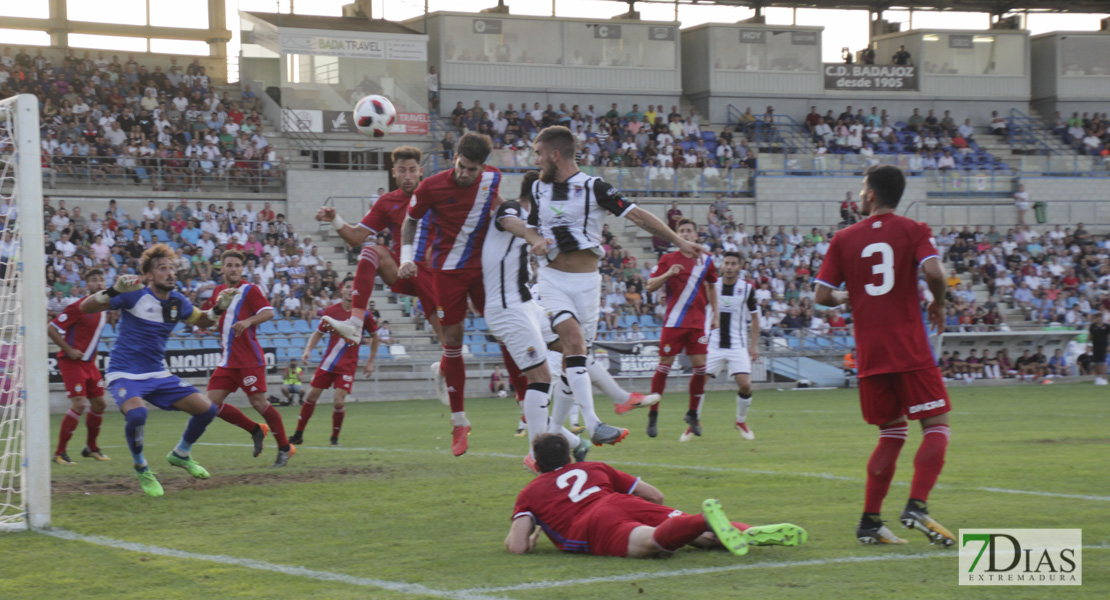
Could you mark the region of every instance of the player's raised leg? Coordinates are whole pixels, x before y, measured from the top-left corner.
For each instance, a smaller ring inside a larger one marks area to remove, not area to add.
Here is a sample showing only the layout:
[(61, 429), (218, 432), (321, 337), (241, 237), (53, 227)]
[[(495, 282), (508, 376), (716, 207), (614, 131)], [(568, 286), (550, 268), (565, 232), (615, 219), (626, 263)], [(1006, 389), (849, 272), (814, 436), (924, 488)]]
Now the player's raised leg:
[(193, 390), (193, 393), (173, 403), (174, 408), (192, 415), (188, 422), (180, 440), (173, 450), (167, 455), (167, 461), (172, 465), (183, 469), (197, 479), (207, 479), (211, 476), (208, 471), (191, 457), (191, 449), (193, 444), (197, 442), (208, 426), (215, 417), (218, 409), (207, 397)]

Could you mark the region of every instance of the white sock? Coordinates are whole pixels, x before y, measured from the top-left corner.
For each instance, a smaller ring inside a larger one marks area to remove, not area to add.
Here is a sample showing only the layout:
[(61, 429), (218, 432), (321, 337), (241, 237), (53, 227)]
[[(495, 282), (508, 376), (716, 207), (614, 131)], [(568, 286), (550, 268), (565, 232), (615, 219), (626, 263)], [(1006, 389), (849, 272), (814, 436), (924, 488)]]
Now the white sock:
[(579, 436), (573, 433), (564, 427), (563, 427), (558, 431), (568, 442), (572, 451), (582, 442)]
[(531, 383), (526, 391), (522, 405), (528, 432), (529, 444), (529, 454), (531, 454), (531, 444), (539, 434), (546, 432), (548, 427), (548, 406), (550, 399), (550, 383)]
[(600, 365), (591, 354), (587, 362), (587, 368), (592, 382), (611, 398), (614, 404), (624, 404), (630, 399), (630, 393), (622, 388), (611, 375), (607, 369)]
[(460, 411), (451, 413), (451, 421), (454, 426), (470, 426), (470, 423), (466, 416), (465, 411)]
[(567, 365), (565, 371), (567, 380), (574, 395), (575, 402), (579, 405), (584, 424), (591, 438), (600, 421), (595, 411), (592, 384), (586, 365), (587, 357), (583, 355), (565, 357)]
[(569, 420), (571, 425), (575, 427), (579, 426), (580, 418), (580, 410), (577, 404), (572, 402), (569, 415)]
[(747, 414), (752, 402), (752, 396), (744, 397), (737, 393), (736, 399), (737, 403), (736, 418), (736, 422), (741, 423), (745, 423)]
[(548, 433), (559, 433), (563, 426), (574, 404), (573, 394), (566, 380), (565, 376), (561, 376), (559, 381), (554, 383), (554, 390), (552, 394), (552, 407), (551, 416), (548, 422)]

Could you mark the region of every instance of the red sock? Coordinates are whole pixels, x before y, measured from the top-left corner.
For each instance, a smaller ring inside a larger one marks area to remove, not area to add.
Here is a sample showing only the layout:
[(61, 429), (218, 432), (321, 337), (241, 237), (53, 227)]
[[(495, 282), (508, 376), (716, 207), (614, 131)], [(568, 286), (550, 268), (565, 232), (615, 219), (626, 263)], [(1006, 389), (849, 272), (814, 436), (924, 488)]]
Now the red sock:
[(732, 522), (732, 525), (741, 531), (744, 531), (750, 528), (751, 526), (745, 523), (739, 522)]
[(80, 415), (70, 408), (63, 418), (60, 429), (59, 438), (59, 442), (56, 450), (56, 454), (65, 453), (67, 444), (72, 435), (78, 427), (80, 420)]
[(910, 498), (925, 502), (931, 490), (934, 486), (943, 467), (946, 450), (950, 436), (950, 429), (948, 425), (934, 425), (923, 430), (923, 439), (914, 460), (914, 474), (911, 485)]
[(880, 439), (867, 465), (867, 479), (865, 491), (865, 500), (864, 513), (880, 514), (882, 503), (889, 489), (894, 474), (898, 456), (907, 436), (907, 427), (904, 422), (894, 426), (880, 429)]
[(440, 367), (445, 377), (449, 395), (451, 413), (464, 411), (465, 402), (464, 397), (466, 377), (465, 364), (463, 359), (461, 346), (450, 346), (444, 345)]
[(335, 408), (332, 415), (333, 425), (332, 437), (338, 437), (340, 433), (345, 414), (345, 408)]
[(97, 413), (90, 409), (86, 416), (87, 440), (87, 446), (90, 450), (94, 451), (98, 450), (97, 440), (103, 418), (103, 413)]
[(703, 515), (699, 514), (689, 515), (684, 514), (669, 518), (657, 527), (653, 535), (653, 541), (658, 548), (666, 552), (673, 552), (692, 542), (702, 534), (710, 530)]
[(243, 429), (249, 433), (252, 433), (258, 424), (249, 418), (236, 407), (226, 402), (219, 406), (220, 407), (216, 416)]
[(704, 398), (704, 393), (707, 376), (706, 375), (706, 366), (694, 367), (689, 386), (689, 410), (696, 411), (700, 416), (701, 405)]
[(288, 446), (288, 440), (286, 436), (282, 419), (280, 413), (271, 404), (266, 410), (261, 413), (269, 426), (279, 449)]
[(354, 292), (352, 298), (352, 313), (358, 313), (366, 310), (374, 288), (375, 279), (379, 265), (379, 257), (373, 245), (364, 245), (360, 254), (354, 281)]
[(512, 384), (518, 403), (522, 402), (528, 385), (527, 379), (519, 369), (505, 345), (501, 343), (500, 347), (507, 373)]
[[(662, 394), (665, 390), (667, 378), (671, 369), (671, 365), (659, 363), (652, 378), (651, 387), (651, 393), (656, 394)], [(658, 412), (661, 401), (652, 405), (649, 409), (650, 412)]]
[(316, 406), (316, 402), (306, 402), (301, 408), (297, 423), (296, 430), (303, 433), (303, 432), (314, 412)]

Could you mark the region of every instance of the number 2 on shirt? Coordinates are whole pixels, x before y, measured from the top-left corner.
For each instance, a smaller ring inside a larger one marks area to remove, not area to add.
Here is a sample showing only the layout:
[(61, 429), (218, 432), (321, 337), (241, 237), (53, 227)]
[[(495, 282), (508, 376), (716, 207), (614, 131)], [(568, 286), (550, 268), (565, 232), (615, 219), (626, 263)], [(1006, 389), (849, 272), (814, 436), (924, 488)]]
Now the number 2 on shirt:
[(881, 296), (891, 291), (894, 286), (893, 255), (893, 248), (887, 243), (883, 242), (871, 243), (862, 250), (861, 258), (868, 258), (877, 253), (881, 255), (881, 261), (872, 267), (872, 274), (883, 276), (880, 285), (870, 284), (864, 286), (865, 291), (872, 296)]
[(600, 491), (599, 486), (593, 486), (585, 490), (581, 490), (587, 480), (588, 476), (585, 471), (578, 469), (574, 469), (563, 474), (555, 481), (559, 489), (565, 489), (570, 485), (569, 499), (575, 503), (579, 502), (590, 495)]

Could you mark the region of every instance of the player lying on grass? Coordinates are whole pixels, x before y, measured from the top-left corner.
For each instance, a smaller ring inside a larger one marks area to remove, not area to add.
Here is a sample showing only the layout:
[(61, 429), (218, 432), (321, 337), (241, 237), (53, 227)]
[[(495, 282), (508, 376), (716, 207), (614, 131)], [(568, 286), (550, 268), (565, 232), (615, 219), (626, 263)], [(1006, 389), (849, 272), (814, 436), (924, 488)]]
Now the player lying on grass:
[(143, 455), (143, 431), (147, 417), (144, 400), (164, 410), (179, 410), (191, 415), (180, 442), (166, 457), (170, 464), (185, 470), (197, 479), (208, 479), (209, 472), (191, 458), (190, 451), (217, 413), (217, 406), (192, 386), (166, 370), (164, 363), (166, 342), (179, 321), (205, 329), (214, 326), (239, 292), (234, 289), (223, 290), (211, 310), (201, 311), (176, 289), (175, 253), (165, 244), (157, 244), (146, 250), (140, 260), (142, 279), (134, 275), (121, 275), (110, 288), (87, 297), (81, 301), (81, 311), (85, 313), (120, 310), (119, 335), (111, 351), (107, 375), (108, 391), (126, 418), (125, 435), (143, 491), (153, 497), (163, 496), (163, 490)]
[(798, 546), (807, 540), (806, 530), (788, 523), (753, 527), (729, 521), (717, 500), (710, 499), (703, 502), (703, 513), (693, 515), (662, 505), (663, 495), (656, 487), (598, 461), (570, 464), (570, 448), (564, 436), (549, 433), (538, 436), (533, 446), (533, 453), (541, 473), (518, 494), (505, 546), (510, 553), (521, 554), (534, 550), (541, 528), (559, 550), (596, 555), (639, 558), (668, 557), (683, 546), (722, 547), (737, 555), (745, 555), (751, 545)]

